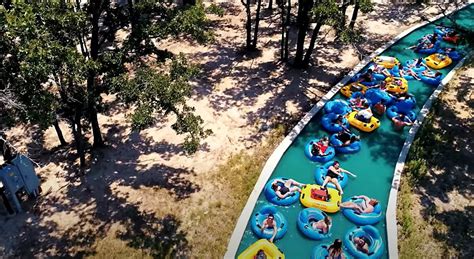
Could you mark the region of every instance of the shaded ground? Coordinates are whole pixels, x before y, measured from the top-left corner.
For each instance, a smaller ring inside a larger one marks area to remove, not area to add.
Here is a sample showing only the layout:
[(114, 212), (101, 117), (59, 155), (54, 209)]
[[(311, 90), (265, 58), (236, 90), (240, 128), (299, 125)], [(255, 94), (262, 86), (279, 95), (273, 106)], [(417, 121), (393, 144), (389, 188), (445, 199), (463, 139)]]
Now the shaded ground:
[[(398, 215), (401, 233), (400, 242), (400, 250), (403, 258), (412, 258), (417, 256), (435, 258), (474, 258), (474, 223), (473, 219), (474, 209), (474, 177), (472, 173), (474, 169), (474, 157), (472, 137), (474, 132), (474, 121), (472, 113), (474, 109), (473, 95), (474, 73), (474, 68), (471, 60), (471, 67), (462, 71), (459, 76), (448, 85), (431, 115), (431, 119), (427, 121), (418, 137), (411, 152), (407, 175), (402, 178), (412, 189), (399, 196), (402, 204), (411, 205), (411, 209)], [(412, 246), (415, 240), (423, 240), (416, 247)]]
[[(0, 207), (0, 255), (13, 257), (92, 256), (111, 258), (148, 257), (182, 257), (213, 258), (222, 256), (236, 220), (268, 155), (277, 143), (269, 134), (277, 125), (284, 123), (289, 125), (321, 97), (336, 82), (359, 61), (353, 47), (332, 44), (333, 35), (329, 33), (318, 44), (313, 67), (306, 71), (290, 69), (277, 62), (279, 34), (275, 28), (278, 17), (267, 14), (261, 25), (260, 47), (262, 51), (251, 57), (242, 55), (244, 14), (240, 5), (226, 4), (226, 13), (223, 18), (213, 17), (217, 42), (204, 46), (178, 39), (161, 42), (158, 47), (177, 53), (181, 51), (202, 67), (202, 75), (194, 81), (195, 92), (190, 102), (205, 121), (205, 127), (213, 130), (214, 134), (208, 138), (199, 151), (191, 156), (186, 156), (180, 145), (184, 139), (169, 128), (173, 120), (162, 120), (152, 127), (139, 133), (131, 131), (126, 115), (129, 111), (118, 105), (98, 117), (108, 146), (95, 152), (90, 159), (90, 169), (85, 176), (77, 175), (74, 150), (57, 148), (57, 137), (52, 129), (42, 132), (37, 127), (19, 126), (8, 131), (9, 138), (20, 151), (29, 153), (40, 165), (38, 172), (41, 176), (44, 193), (40, 200), (25, 204), (25, 213), (10, 217)], [(365, 40), (357, 49), (365, 55), (379, 47), (386, 41), (420, 20), (420, 14), (431, 15), (436, 9), (412, 8), (380, 5), (373, 14), (360, 16), (361, 28), (366, 30)], [(67, 141), (71, 141), (71, 135), (67, 125), (61, 124)], [(116, 102), (114, 96), (103, 96), (108, 103)], [(270, 145), (261, 145), (269, 141)]]

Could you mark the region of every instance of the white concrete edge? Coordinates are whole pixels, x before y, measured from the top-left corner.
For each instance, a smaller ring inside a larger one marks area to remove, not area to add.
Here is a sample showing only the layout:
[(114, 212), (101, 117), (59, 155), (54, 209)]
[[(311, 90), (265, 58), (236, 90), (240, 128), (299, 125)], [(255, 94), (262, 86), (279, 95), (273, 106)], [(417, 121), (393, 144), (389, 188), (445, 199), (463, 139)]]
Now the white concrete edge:
[(408, 135), (400, 154), (395, 167), (391, 190), (390, 191), (386, 214), (386, 224), (389, 254), (389, 258), (398, 258), (398, 240), (397, 221), (396, 214), (399, 185), (400, 185), (401, 176), (410, 147), (415, 138), (416, 134), (421, 127), (425, 118), (428, 114), (433, 103), (437, 98), (442, 90), (446, 86), (456, 73), (459, 68), (461, 68), (465, 61), (471, 56), (472, 52), (465, 56), (446, 76), (431, 95), (420, 111), (415, 122)]
[[(375, 57), (387, 49), (399, 40), (415, 30), (427, 24), (443, 17), (443, 13), (428, 20), (406, 30), (362, 60), (360, 63), (355, 66), (351, 72), (340, 81), (325, 95), (321, 99), (297, 124), (287, 136), (282, 141), (269, 158), (265, 164), (259, 177), (239, 217), (228, 244), (227, 250), (223, 258), (235, 258), (239, 246), (247, 225), (249, 219), (258, 199), (258, 198), (266, 183), (269, 179), (284, 153), (313, 117), (349, 80), (353, 76), (363, 68)], [(461, 7), (450, 12), (448, 14), (461, 9), (469, 5), (470, 4), (466, 4)]]

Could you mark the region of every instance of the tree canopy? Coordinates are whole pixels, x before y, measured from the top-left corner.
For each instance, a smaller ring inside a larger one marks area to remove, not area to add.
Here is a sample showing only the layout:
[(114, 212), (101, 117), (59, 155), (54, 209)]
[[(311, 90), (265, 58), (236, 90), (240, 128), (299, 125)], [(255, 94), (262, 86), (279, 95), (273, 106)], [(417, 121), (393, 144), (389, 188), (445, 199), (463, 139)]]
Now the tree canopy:
[[(102, 102), (100, 95), (114, 93), (126, 104), (135, 110), (130, 118), (134, 128), (139, 130), (154, 124), (156, 118), (174, 114), (176, 119), (172, 127), (179, 134), (185, 134), (185, 151), (196, 152), (201, 140), (211, 133), (202, 127), (203, 121), (187, 103), (192, 91), (189, 81), (199, 70), (187, 61), (183, 54), (175, 56), (170, 52), (156, 48), (156, 42), (171, 36), (178, 37), (189, 37), (203, 43), (212, 40), (213, 36), (208, 29), (209, 22), (206, 16), (207, 9), (200, 3), (191, 6), (179, 7), (170, 4), (166, 1), (146, 1), (130, 0), (124, 5), (105, 0), (99, 0), (86, 3), (64, 1), (21, 3), (0, 6), (0, 41), (2, 64), (0, 69), (1, 91), (10, 97), (1, 99), (0, 109), (7, 111), (10, 118), (17, 121), (36, 123), (44, 128), (57, 124), (57, 119), (66, 120), (71, 127), (82, 166), (84, 163), (84, 149), (83, 132), (91, 128), (94, 146), (104, 145), (97, 114), (107, 108)], [(144, 62), (152, 58), (157, 62)], [(116, 36), (120, 34), (125, 35), (123, 39)], [(213, 6), (213, 12), (219, 11)], [(58, 126), (58, 135), (62, 135)]]

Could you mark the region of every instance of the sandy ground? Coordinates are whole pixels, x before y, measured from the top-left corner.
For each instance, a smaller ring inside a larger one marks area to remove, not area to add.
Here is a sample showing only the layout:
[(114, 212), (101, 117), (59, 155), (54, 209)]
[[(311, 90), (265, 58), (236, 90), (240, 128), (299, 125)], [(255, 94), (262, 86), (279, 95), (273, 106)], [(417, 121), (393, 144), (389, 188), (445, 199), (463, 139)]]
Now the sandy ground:
[[(159, 47), (176, 53), (184, 52), (192, 61), (201, 64), (202, 74), (194, 81), (195, 91), (190, 103), (204, 120), (206, 127), (214, 132), (205, 142), (197, 153), (191, 156), (184, 155), (181, 145), (183, 136), (177, 136), (169, 126), (174, 122), (172, 118), (162, 118), (152, 127), (140, 132), (131, 131), (126, 115), (129, 111), (117, 104), (113, 96), (104, 96), (107, 102), (114, 104), (113, 108), (98, 117), (108, 146), (94, 152), (89, 173), (80, 177), (71, 163), (75, 158), (74, 150), (57, 149), (58, 142), (53, 128), (42, 132), (33, 126), (18, 126), (8, 131), (8, 136), (18, 151), (27, 152), (42, 165), (37, 170), (42, 179), (43, 196), (39, 201), (25, 203), (26, 213), (14, 216), (5, 216), (5, 211), (0, 211), (0, 254), (22, 256), (92, 255), (102, 248), (101, 240), (109, 240), (132, 247), (134, 256), (141, 249), (153, 249), (157, 251), (168, 251), (171, 246), (191, 255), (202, 248), (193, 246), (193, 240), (198, 239), (193, 223), (196, 211), (204, 212), (220, 199), (218, 192), (223, 190), (207, 176), (218, 165), (224, 163), (230, 155), (242, 150), (250, 150), (264, 141), (275, 125), (307, 110), (358, 62), (357, 54), (353, 47), (336, 45), (332, 41), (333, 33), (324, 33), (316, 48), (314, 66), (305, 71), (291, 69), (277, 62), (279, 39), (277, 27), (278, 17), (264, 11), (259, 41), (260, 54), (255, 57), (247, 57), (240, 52), (244, 39), (243, 27), (245, 15), (241, 6), (225, 3), (225, 17), (212, 17), (216, 42), (205, 46), (179, 39), (160, 42)], [(374, 13), (360, 16), (358, 26), (365, 31), (365, 42), (358, 48), (365, 56), (410, 26), (421, 21), (420, 16), (430, 17), (437, 12), (436, 8), (431, 8), (378, 5)], [(137, 240), (139, 236), (162, 237), (158, 247), (149, 248), (149, 240)], [(62, 124), (67, 141), (72, 141), (69, 129)]]

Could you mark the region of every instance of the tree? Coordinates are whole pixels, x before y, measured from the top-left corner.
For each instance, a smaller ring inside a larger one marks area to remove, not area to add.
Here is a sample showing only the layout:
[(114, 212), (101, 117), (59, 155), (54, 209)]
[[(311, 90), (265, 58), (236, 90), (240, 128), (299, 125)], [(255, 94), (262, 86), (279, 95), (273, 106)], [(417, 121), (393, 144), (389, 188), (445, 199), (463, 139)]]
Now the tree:
[[(210, 132), (202, 128), (202, 119), (194, 113), (194, 109), (186, 105), (186, 100), (190, 93), (190, 87), (188, 81), (194, 74), (182, 55), (173, 59), (168, 73), (164, 62), (173, 57), (171, 53), (157, 49), (153, 42), (171, 35), (178, 37), (188, 35), (200, 41), (210, 40), (212, 35), (207, 29), (206, 8), (200, 3), (182, 8), (170, 7), (158, 1), (128, 1), (127, 5), (118, 5), (105, 0), (95, 0), (83, 5), (64, 1), (58, 2), (35, 2), (31, 4), (14, 3), (11, 10), (2, 12), (3, 22), (9, 26), (3, 26), (0, 45), (8, 46), (8, 68), (17, 73), (9, 73), (2, 71), (1, 80), (7, 84), (24, 107), (31, 107), (35, 109), (12, 109), (12, 115), (18, 117), (24, 116), (26, 121), (57, 127), (57, 116), (67, 120), (73, 133), (81, 167), (85, 165), (83, 132), (91, 127), (94, 139), (93, 143), (94, 147), (103, 145), (97, 114), (105, 108), (101, 101), (101, 94), (115, 92), (122, 96), (134, 96), (129, 91), (131, 85), (151, 85), (140, 90), (140, 94), (134, 98), (122, 98), (129, 106), (138, 107), (131, 119), (135, 128), (139, 129), (150, 125), (156, 112), (175, 113), (177, 120), (173, 127), (178, 134), (186, 134), (185, 149), (190, 152), (196, 151), (202, 138), (206, 137)], [(115, 37), (119, 31), (129, 26), (131, 31), (124, 40), (119, 42)], [(159, 70), (146, 65), (144, 61), (144, 57), (157, 59)], [(141, 76), (137, 78), (128, 78), (131, 71)], [(123, 81), (124, 85), (116, 84)]]
[(354, 4), (354, 7), (351, 20), (348, 27), (349, 27), (350, 30), (353, 30), (355, 25), (359, 10), (359, 8), (361, 12), (366, 13), (373, 11), (373, 3), (369, 0), (356, 0)]
[(255, 16), (255, 23), (253, 27), (254, 28), (253, 33), (253, 38), (252, 35), (252, 23), (251, 0), (241, 0), (242, 5), (245, 7), (246, 13), (246, 20), (245, 24), (246, 34), (246, 43), (245, 47), (247, 51), (252, 51), (257, 49), (257, 44), (259, 25), (260, 20), (261, 0), (257, 0), (257, 4)]
[[(335, 25), (334, 21), (339, 17), (339, 10), (336, 1), (330, 0), (313, 2), (306, 0), (301, 0), (298, 12), (298, 31), (297, 48), (295, 56), (294, 65), (296, 67), (303, 68), (309, 66), (310, 59), (315, 46), (316, 40), (323, 24)], [(308, 48), (305, 53), (304, 47), (307, 33), (310, 23), (310, 21), (317, 23), (312, 31), (312, 34)]]

